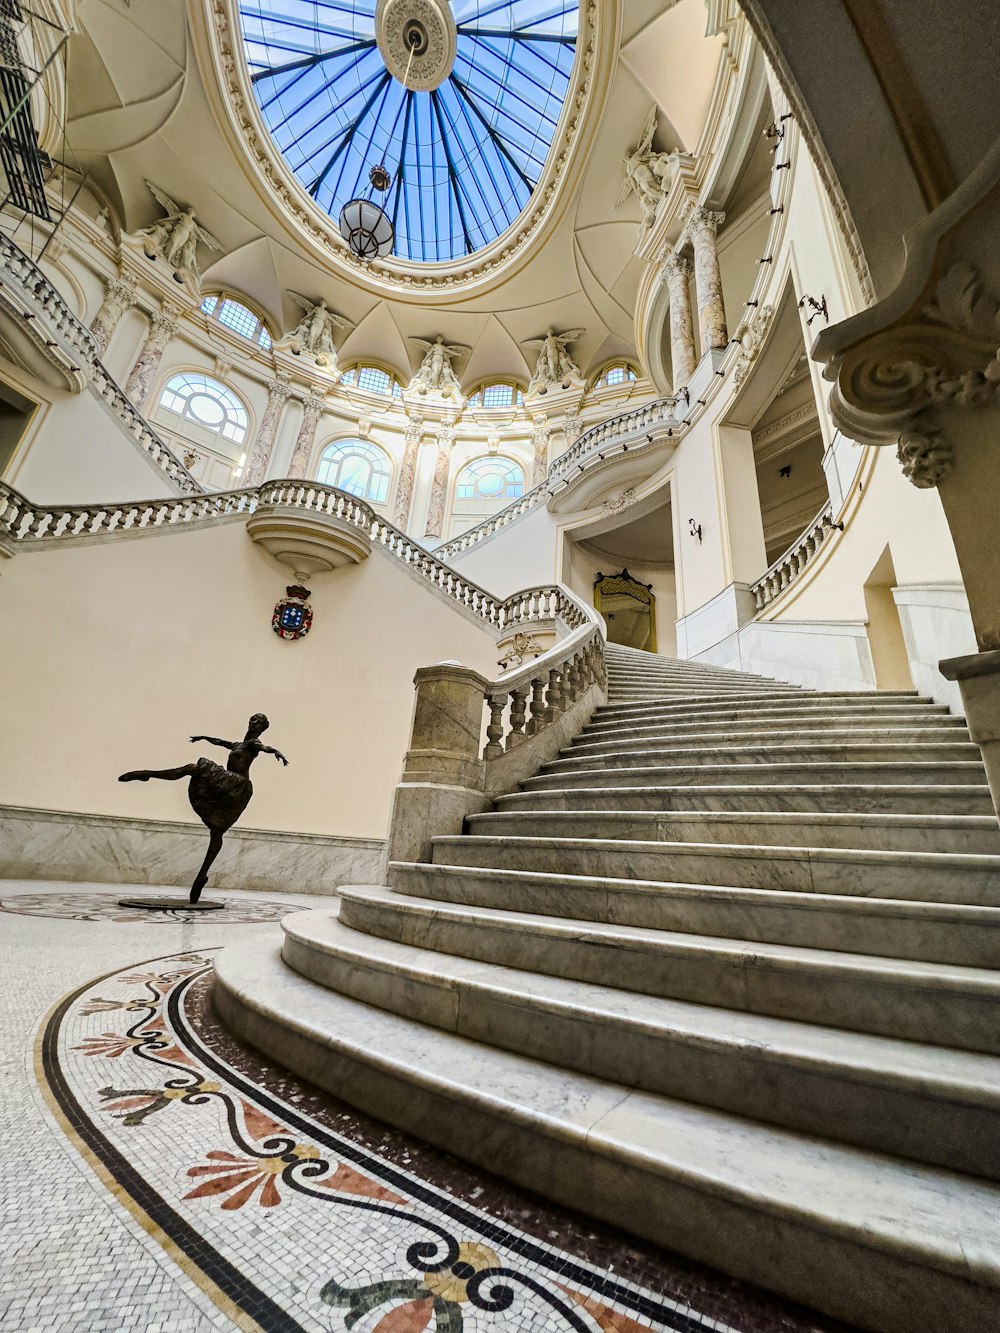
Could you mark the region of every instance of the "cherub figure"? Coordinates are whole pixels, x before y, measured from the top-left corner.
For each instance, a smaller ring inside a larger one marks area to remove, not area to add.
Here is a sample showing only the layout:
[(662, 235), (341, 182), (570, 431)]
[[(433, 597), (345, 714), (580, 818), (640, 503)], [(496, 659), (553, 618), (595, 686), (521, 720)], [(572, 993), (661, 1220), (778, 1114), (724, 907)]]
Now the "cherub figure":
[(652, 141), (656, 128), (657, 108), (654, 104), (639, 140), (635, 147), (624, 155), (623, 161), (625, 176), (615, 203), (616, 209), (622, 205), (631, 193), (635, 193), (641, 206), (645, 227), (652, 226), (660, 203), (668, 192), (678, 168), (681, 154), (679, 148), (669, 153), (652, 151)]
[(336, 369), (337, 357), (333, 333), (338, 329), (353, 329), (355, 325), (329, 308), (325, 300), (316, 302), (288, 288), (288, 294), (303, 311), (303, 317), (297, 326), (280, 340), (292, 347), (293, 351), (310, 353), (321, 367), (332, 363), (332, 367)]
[(568, 387), (573, 380), (580, 377), (580, 371), (566, 350), (568, 346), (581, 336), (584, 330), (576, 328), (557, 335), (551, 325), (542, 338), (526, 340), (525, 346), (539, 348), (536, 366), (528, 387), (528, 393), (543, 392), (552, 387)]
[(196, 254), (199, 240), (211, 250), (221, 252), (224, 247), (215, 237), (196, 222), (194, 208), (182, 209), (174, 200), (150, 181), (146, 181), (147, 186), (167, 215), (153, 224), (138, 231), (136, 235), (145, 237), (144, 251), (151, 260), (160, 257), (173, 270), (175, 275), (189, 273), (197, 283), (200, 278)]
[(230, 754), (225, 768), (204, 756), (193, 763), (166, 770), (134, 770), (120, 775), (119, 782), (147, 781), (151, 778), (173, 781), (189, 777), (188, 800), (210, 833), (209, 849), (191, 888), (190, 903), (196, 903), (207, 880), (209, 870), (221, 849), (224, 835), (243, 813), (254, 793), (248, 771), (258, 754), (272, 754), (287, 767), (288, 761), (281, 752), (260, 742), (259, 737), (269, 726), (268, 717), (259, 713), (250, 717), (246, 734), (242, 741), (232, 742), (209, 736), (197, 735), (190, 738), (192, 743), (203, 741), (228, 749)]
[(470, 349), (465, 345), (445, 343), (439, 334), (433, 342), (420, 338), (410, 338), (414, 342), (426, 349), (420, 366), (407, 387), (422, 393), (434, 392), (446, 397), (450, 396), (461, 398), (460, 383), (452, 367), (452, 359)]

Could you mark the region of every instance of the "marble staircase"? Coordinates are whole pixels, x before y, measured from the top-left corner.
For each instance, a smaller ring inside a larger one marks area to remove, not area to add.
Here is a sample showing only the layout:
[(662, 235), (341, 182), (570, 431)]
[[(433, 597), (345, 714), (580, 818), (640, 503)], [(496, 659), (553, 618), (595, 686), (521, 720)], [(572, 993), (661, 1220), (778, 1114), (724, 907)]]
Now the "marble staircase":
[(568, 748), (490, 810), (468, 818), (464, 835), (435, 837), (430, 862), (392, 864), (387, 885), (343, 887), (339, 912), (300, 912), (284, 920), (281, 938), (226, 948), (218, 959), (216, 1005), (231, 1028), (277, 1060), (357, 1105), (541, 1193), (878, 1333), (947, 1332), (995, 1326), (1000, 1294), (1000, 840), (981, 761), (961, 719), (910, 692), (820, 693), (608, 645), (609, 701)]

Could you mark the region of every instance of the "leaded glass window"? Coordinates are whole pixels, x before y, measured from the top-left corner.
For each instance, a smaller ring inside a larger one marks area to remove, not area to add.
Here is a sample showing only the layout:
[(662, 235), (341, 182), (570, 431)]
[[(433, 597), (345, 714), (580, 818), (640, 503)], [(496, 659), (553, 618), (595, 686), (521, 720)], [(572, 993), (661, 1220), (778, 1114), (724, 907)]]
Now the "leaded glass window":
[(323, 450), (317, 469), (316, 479), (320, 482), (340, 489), (376, 505), (386, 504), (388, 498), (392, 472), (391, 460), (382, 448), (367, 441), (348, 439), (333, 442)]
[(199, 309), (206, 315), (267, 351), (272, 345), (272, 338), (263, 320), (252, 310), (234, 297), (225, 293), (214, 293), (205, 297)]
[(495, 408), (506, 408), (512, 406), (521, 406), (523, 402), (523, 390), (514, 381), (499, 381), (481, 385), (468, 399), (468, 406), (488, 409)]
[(402, 397), (402, 386), (398, 379), (388, 371), (380, 367), (372, 365), (359, 365), (342, 372), (341, 383), (354, 385), (366, 391), (387, 396)]
[(161, 393), (157, 406), (238, 446), (245, 441), (248, 428), (248, 413), (242, 402), (225, 386), (203, 374), (188, 372), (170, 377)]
[(636, 381), (638, 377), (636, 370), (627, 362), (620, 362), (607, 367), (600, 374), (595, 381), (594, 387), (598, 389), (603, 387), (619, 385), (627, 382)]
[(455, 501), (470, 501), (485, 504), (510, 501), (523, 495), (525, 486), (525, 474), (519, 463), (512, 459), (497, 455), (492, 455), (475, 460), (464, 467), (457, 478)]

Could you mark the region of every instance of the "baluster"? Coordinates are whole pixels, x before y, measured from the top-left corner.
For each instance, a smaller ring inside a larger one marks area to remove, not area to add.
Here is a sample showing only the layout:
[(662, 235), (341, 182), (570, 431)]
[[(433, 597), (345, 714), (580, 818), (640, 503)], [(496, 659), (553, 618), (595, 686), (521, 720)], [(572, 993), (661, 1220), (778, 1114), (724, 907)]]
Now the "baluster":
[(507, 702), (507, 693), (489, 694), (487, 701), (490, 711), (490, 721), (487, 727), (488, 742), (483, 753), (483, 758), (487, 760), (498, 757), (504, 752), (500, 743), (503, 733), (502, 715)]
[(546, 695), (546, 704), (543, 715), (542, 722), (543, 726), (547, 726), (554, 722), (561, 712), (560, 695), (560, 672), (554, 668), (549, 671)]
[(511, 750), (523, 742), (526, 722), (527, 691), (523, 689), (516, 689), (511, 692), (510, 725), (510, 731), (506, 743), (506, 749)]
[(546, 680), (545, 676), (540, 675), (532, 679), (531, 685), (530, 716), (525, 730), (528, 736), (535, 735), (545, 725), (544, 716), (545, 711), (544, 694)]

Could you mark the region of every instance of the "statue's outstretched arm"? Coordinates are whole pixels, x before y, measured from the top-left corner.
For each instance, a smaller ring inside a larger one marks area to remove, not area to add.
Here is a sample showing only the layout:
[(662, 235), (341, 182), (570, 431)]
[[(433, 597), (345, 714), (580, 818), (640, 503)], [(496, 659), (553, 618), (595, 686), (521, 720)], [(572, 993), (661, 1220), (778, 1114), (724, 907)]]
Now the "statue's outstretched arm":
[(203, 735), (197, 735), (190, 738), (192, 743), (202, 741), (225, 748), (228, 750), (233, 750), (237, 743), (214, 737)]
[(288, 761), (280, 751), (272, 747), (266, 746), (261, 746), (261, 752), (264, 753), (273, 755), (282, 762), (284, 766), (288, 766)]

